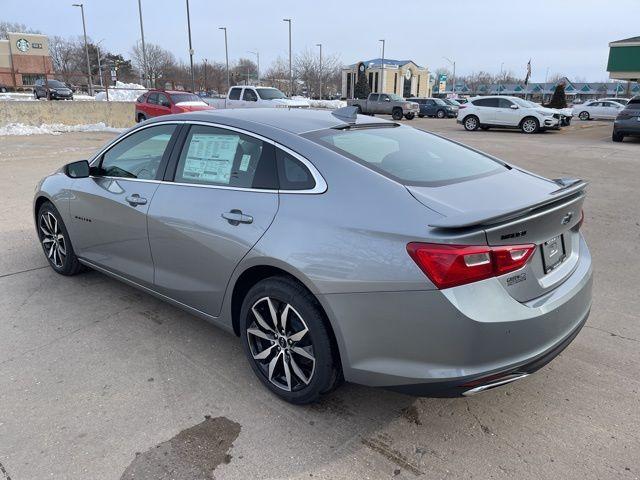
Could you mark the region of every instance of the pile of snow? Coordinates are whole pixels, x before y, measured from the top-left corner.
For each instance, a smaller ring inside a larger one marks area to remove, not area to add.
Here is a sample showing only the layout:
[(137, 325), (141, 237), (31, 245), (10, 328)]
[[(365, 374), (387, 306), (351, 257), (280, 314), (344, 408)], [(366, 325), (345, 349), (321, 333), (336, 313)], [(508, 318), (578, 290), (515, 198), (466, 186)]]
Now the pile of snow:
[(121, 132), (127, 129), (110, 127), (101, 121), (100, 123), (79, 125), (49, 124), (43, 124), (39, 126), (26, 125), (21, 123), (11, 123), (0, 128), (0, 136), (17, 135), (33, 135), (42, 134), (59, 135), (63, 133), (74, 132)]
[[(117, 81), (115, 87), (109, 88), (109, 101), (113, 101), (134, 102), (141, 95), (147, 91), (147, 89), (141, 85), (132, 83), (126, 83)], [(105, 92), (100, 92), (95, 95), (95, 101), (105, 101), (107, 100)]]
[(342, 100), (318, 100), (304, 97), (300, 96), (294, 96), (293, 99), (296, 100), (304, 100), (308, 102), (311, 108), (329, 109), (333, 110), (347, 106), (347, 102)]
[(97, 99), (94, 97), (84, 93), (82, 94), (74, 94), (74, 95), (73, 99), (79, 101), (93, 101)]
[(32, 93), (16, 92), (8, 92), (6, 93), (0, 93), (0, 101), (36, 101)]

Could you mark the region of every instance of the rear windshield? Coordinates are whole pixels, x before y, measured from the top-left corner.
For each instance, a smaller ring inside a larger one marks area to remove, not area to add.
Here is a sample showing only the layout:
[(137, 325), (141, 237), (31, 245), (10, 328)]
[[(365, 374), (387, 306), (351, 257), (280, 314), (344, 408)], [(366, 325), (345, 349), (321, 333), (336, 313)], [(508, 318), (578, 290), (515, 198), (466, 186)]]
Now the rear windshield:
[(384, 127), (344, 130), (325, 130), (307, 133), (306, 137), (405, 185), (435, 186), (458, 182), (495, 173), (508, 167), (484, 155), (435, 135), (409, 127)]

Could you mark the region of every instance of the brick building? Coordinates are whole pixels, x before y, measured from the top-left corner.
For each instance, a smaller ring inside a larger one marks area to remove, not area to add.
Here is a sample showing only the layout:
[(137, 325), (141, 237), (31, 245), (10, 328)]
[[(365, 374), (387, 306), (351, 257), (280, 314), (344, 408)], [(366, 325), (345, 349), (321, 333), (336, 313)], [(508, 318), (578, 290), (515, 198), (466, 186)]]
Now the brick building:
[[(353, 98), (355, 85), (360, 76), (365, 76), (369, 84), (372, 93), (395, 93), (404, 97), (426, 97), (431, 96), (431, 89), (430, 74), (428, 68), (420, 66), (410, 60), (400, 60), (384, 59), (384, 70), (382, 66), (382, 58), (372, 59), (373, 60), (362, 61), (344, 68), (342, 72), (342, 98)], [(382, 77), (384, 71), (384, 82)]]
[(38, 78), (53, 78), (53, 69), (47, 36), (38, 34), (14, 33), (7, 33), (8, 39), (0, 40), (0, 85), (16, 88), (32, 86)]

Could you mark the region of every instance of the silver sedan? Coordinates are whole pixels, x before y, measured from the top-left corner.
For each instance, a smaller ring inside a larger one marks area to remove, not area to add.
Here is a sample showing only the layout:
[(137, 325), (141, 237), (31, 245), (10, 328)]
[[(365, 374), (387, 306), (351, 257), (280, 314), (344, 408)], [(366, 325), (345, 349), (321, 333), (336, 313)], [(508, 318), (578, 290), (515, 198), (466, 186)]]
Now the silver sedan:
[(309, 403), (346, 381), (420, 395), (469, 395), (523, 378), (545, 365), (572, 341), (586, 321), (591, 306), (592, 260), (580, 230), (586, 183), (573, 179), (549, 180), (436, 135), (388, 121), (357, 115), (349, 107), (333, 112), (264, 109), (203, 112), (161, 117), (138, 125), (99, 150), (92, 158), (67, 164), (38, 183), (32, 208), (39, 240), (52, 269), (63, 275), (74, 275), (89, 267), (161, 298), (240, 336), (250, 367), (266, 387), (290, 403)]

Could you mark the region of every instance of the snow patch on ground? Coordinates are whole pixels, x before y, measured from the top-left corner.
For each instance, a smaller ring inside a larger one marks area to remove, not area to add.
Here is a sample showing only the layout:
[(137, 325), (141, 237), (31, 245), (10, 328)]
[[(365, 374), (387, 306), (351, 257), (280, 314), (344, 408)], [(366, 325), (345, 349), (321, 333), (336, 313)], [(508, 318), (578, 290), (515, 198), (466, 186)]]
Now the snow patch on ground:
[(8, 92), (6, 93), (0, 93), (0, 101), (36, 101), (32, 93), (16, 92)]
[[(147, 91), (142, 85), (117, 81), (115, 87), (109, 88), (109, 101), (115, 101), (134, 102), (141, 95)], [(106, 92), (100, 92), (95, 95), (95, 101), (106, 101)]]
[(101, 121), (100, 123), (79, 125), (49, 124), (43, 124), (39, 126), (26, 125), (21, 123), (11, 123), (5, 126), (0, 127), (0, 136), (17, 135), (36, 135), (40, 134), (59, 135), (63, 133), (74, 132), (121, 132), (127, 129), (110, 127)]
[(320, 100), (312, 99), (300, 96), (295, 96), (291, 99), (298, 100), (304, 100), (309, 102), (311, 108), (316, 108), (329, 109), (333, 110), (347, 106), (347, 102), (342, 100)]

